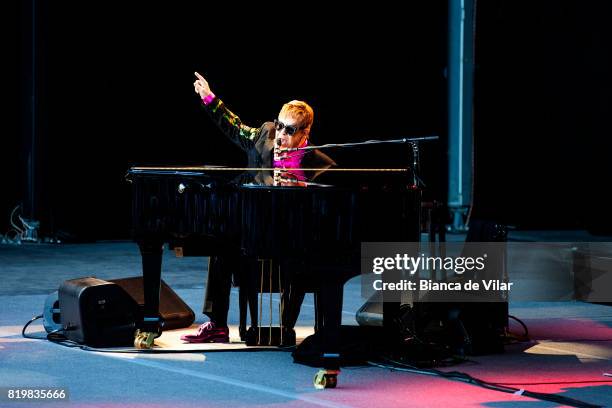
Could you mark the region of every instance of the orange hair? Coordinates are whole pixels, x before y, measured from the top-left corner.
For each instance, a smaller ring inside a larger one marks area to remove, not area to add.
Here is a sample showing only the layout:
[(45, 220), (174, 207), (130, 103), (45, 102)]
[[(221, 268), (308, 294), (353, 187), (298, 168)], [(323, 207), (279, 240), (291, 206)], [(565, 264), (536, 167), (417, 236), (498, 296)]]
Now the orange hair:
[(312, 125), (314, 117), (314, 112), (312, 108), (305, 102), (297, 100), (293, 100), (283, 105), (279, 115), (285, 115), (290, 117), (296, 120), (302, 130), (303, 129), (309, 131)]

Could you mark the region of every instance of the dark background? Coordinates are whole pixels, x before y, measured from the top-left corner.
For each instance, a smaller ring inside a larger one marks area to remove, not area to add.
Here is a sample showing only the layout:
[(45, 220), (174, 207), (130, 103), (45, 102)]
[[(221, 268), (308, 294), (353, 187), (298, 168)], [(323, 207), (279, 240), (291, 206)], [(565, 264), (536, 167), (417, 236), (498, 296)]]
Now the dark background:
[(524, 228), (585, 228), (594, 233), (611, 235), (612, 229), (608, 181), (612, 175), (610, 129), (609, 121), (612, 113), (612, 47), (612, 27), (609, 23), (612, 12), (612, 3), (604, 1), (496, 1), (478, 1), (477, 16), (475, 122), (476, 156), (476, 207), (480, 216), (497, 218)]
[[(245, 164), (242, 152), (226, 141), (202, 111), (192, 86), (196, 69), (207, 78), (214, 92), (246, 123), (255, 126), (275, 118), (282, 103), (292, 99), (307, 100), (315, 109), (314, 143), (343, 142), (438, 134), (442, 140), (423, 146), (423, 176), (428, 186), (426, 197), (445, 200), (447, 192), (447, 102), (446, 97), (447, 1), (437, 0), (398, 5), (354, 6), (338, 12), (323, 6), (290, 7), (283, 3), (255, 8), (201, 4), (156, 5), (126, 2), (37, 2), (36, 15), (36, 209), (43, 235), (59, 235), (76, 240), (128, 238), (130, 219), (130, 187), (123, 178), (128, 167), (137, 164)], [(611, 230), (606, 193), (610, 171), (611, 56), (608, 2), (552, 1), (527, 2), (493, 0), (477, 2), (475, 97), (475, 217), (497, 219), (522, 228), (582, 228), (604, 233)], [(8, 71), (5, 82), (10, 107), (4, 110), (1, 165), (0, 233), (6, 230), (11, 209), (23, 201), (26, 187), (24, 148), (32, 121), (27, 99), (33, 82), (29, 70), (32, 52), (31, 1), (10, 6), (15, 25), (8, 25)], [(332, 155), (341, 166), (409, 162), (409, 152), (404, 147), (388, 150), (336, 151)]]

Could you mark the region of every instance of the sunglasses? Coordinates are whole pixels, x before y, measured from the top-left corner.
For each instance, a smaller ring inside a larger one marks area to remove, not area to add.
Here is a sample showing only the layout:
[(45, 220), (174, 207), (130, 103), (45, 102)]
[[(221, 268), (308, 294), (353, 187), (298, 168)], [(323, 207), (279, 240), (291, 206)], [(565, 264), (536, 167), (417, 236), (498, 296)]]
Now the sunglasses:
[(281, 132), (284, 128), (287, 135), (292, 136), (302, 128), (298, 127), (284, 124), (284, 123), (276, 119), (275, 118), (274, 123), (276, 131)]

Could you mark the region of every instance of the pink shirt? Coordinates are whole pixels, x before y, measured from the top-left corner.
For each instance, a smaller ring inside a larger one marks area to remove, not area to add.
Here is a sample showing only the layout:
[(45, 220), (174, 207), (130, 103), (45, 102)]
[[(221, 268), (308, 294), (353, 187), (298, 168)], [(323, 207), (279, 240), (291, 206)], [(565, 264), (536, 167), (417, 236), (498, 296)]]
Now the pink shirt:
[[(285, 153), (287, 157), (279, 160), (273, 160), (273, 168), (282, 168), (299, 169), (301, 170), (291, 170), (290, 173), (293, 176), (297, 178), (301, 181), (305, 181), (306, 179), (305, 175), (303, 170), (300, 169), (303, 156), (305, 155), (306, 151), (297, 151), (293, 152), (287, 152)], [(298, 147), (306, 147), (308, 144), (308, 139), (305, 139), (303, 143)]]

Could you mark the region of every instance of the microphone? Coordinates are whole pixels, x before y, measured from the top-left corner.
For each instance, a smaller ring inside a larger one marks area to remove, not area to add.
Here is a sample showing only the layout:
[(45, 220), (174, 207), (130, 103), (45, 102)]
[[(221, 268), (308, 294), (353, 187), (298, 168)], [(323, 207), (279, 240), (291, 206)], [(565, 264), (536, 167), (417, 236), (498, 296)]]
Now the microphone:
[(281, 160), (281, 156), (280, 155), (281, 151), (280, 147), (282, 142), (281, 143), (281, 139), (276, 139), (276, 146), (274, 149), (274, 160), (277, 161)]

